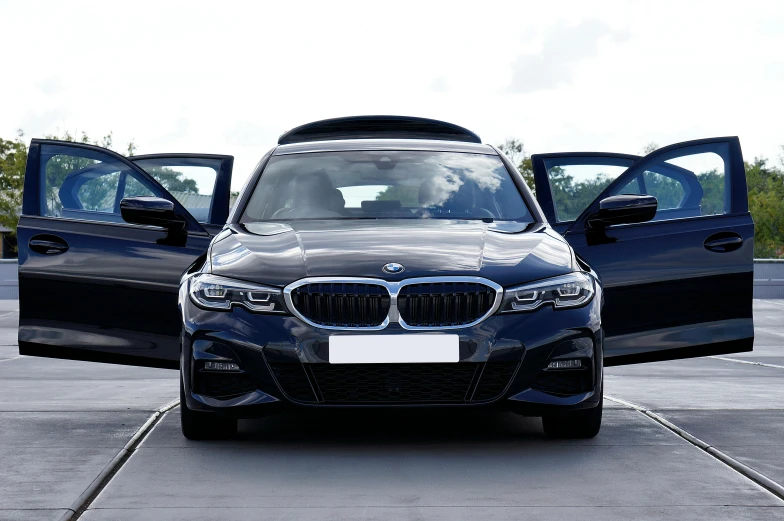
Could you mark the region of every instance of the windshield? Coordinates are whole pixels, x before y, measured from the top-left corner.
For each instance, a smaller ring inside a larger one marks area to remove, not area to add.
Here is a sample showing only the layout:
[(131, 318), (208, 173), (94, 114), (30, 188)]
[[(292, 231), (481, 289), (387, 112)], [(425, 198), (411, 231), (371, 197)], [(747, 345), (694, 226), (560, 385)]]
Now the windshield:
[(501, 160), (496, 156), (461, 153), (422, 151), (340, 151), (273, 156), (261, 176), (245, 209), (241, 222), (317, 219), (475, 219), (531, 222), (532, 218), (522, 197)]

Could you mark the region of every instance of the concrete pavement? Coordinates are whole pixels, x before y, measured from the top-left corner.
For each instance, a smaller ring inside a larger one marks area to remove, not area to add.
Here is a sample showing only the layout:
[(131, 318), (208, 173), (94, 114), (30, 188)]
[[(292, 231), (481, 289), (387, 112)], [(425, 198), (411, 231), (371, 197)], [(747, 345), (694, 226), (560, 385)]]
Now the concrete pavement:
[(59, 519), (92, 482), (154, 410), (177, 397), (177, 371), (127, 367), (18, 356), (16, 329), (18, 321), (18, 301), (0, 301), (0, 520), (30, 520)]
[[(219, 442), (191, 442), (180, 436), (178, 408), (167, 413), (83, 514), (83, 520), (334, 519), (687, 519), (784, 519), (784, 501), (636, 410), (607, 401), (602, 433), (593, 440), (555, 441), (544, 438), (539, 420), (502, 413), (476, 411), (366, 412), (326, 411), (289, 412), (261, 420), (240, 422), (239, 439)], [(15, 347), (0, 347), (0, 490), (0, 519), (58, 519), (154, 410), (177, 396), (177, 372), (13, 356)], [(753, 353), (723, 357), (740, 360), (697, 359), (607, 369), (606, 394), (646, 407), (777, 482), (784, 483), (784, 458), (779, 441), (784, 438), (784, 369), (740, 363), (754, 361), (784, 366), (784, 301), (754, 301), (758, 343)], [(0, 310), (0, 345), (11, 337), (14, 315)]]

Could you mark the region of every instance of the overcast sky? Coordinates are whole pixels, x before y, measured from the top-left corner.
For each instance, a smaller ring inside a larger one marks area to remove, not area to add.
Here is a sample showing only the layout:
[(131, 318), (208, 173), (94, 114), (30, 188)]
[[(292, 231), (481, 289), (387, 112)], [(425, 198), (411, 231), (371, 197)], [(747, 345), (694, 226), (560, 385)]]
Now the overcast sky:
[(0, 76), (0, 136), (11, 139), (20, 127), (28, 138), (65, 130), (97, 137), (113, 130), (116, 145), (134, 140), (140, 153), (173, 152), (225, 153), (235, 155), (235, 190), (283, 131), (308, 121), (357, 114), (404, 114), (448, 120), (477, 132), (485, 142), (497, 144), (507, 137), (522, 138), (529, 153), (592, 150), (638, 153), (650, 141), (663, 145), (690, 139), (739, 134), (746, 159), (762, 155), (778, 163), (784, 136), (784, 2), (515, 2), (323, 2), (125, 2), (28, 2), (0, 0), (0, 45), (4, 58)]

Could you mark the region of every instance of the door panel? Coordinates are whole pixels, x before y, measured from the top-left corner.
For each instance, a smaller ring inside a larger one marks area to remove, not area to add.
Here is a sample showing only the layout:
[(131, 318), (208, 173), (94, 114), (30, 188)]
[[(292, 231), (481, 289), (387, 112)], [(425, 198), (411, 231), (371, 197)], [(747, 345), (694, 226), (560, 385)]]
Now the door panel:
[[(207, 250), (211, 236), (160, 183), (136, 165), (111, 151), (87, 145), (33, 139), (26, 173), (24, 206), (18, 229), (20, 304), (19, 346), (21, 354), (174, 368), (178, 367), (180, 319), (177, 303), (179, 281), (183, 272)], [(168, 232), (162, 228), (125, 223), (119, 213), (119, 203), (125, 196), (152, 195), (172, 200), (178, 213), (188, 219), (185, 245), (175, 245), (165, 240)], [(228, 193), (228, 183), (225, 179), (222, 188)]]
[[(672, 145), (639, 159), (614, 181), (605, 187), (576, 220), (560, 229), (577, 254), (599, 273), (605, 293), (603, 317), (606, 365), (612, 365), (746, 351), (751, 351), (753, 343), (752, 297), (753, 273), (753, 224), (747, 208), (745, 175), (738, 138), (718, 138)], [(593, 230), (587, 227), (587, 218), (597, 209), (602, 198), (622, 193), (637, 193), (654, 195), (663, 202), (652, 221)]]

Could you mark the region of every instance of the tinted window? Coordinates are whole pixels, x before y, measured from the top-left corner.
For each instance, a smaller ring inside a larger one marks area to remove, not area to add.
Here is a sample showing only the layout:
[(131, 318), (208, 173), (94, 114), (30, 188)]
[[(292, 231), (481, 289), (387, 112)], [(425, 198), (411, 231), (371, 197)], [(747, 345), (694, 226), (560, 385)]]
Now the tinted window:
[(135, 164), (139, 166), (158, 182), (182, 204), (197, 221), (204, 223), (209, 222), (212, 202), (217, 176), (221, 163), (218, 159), (164, 157), (134, 160)]
[(729, 203), (725, 161), (722, 156), (725, 152), (722, 144), (712, 146), (716, 151), (705, 151), (705, 147), (694, 149), (694, 153), (683, 153), (675, 157), (668, 156), (645, 167), (642, 173), (634, 177), (629, 183), (614, 190), (612, 194), (644, 194), (656, 196), (658, 203), (657, 213), (653, 220), (663, 220), (729, 213)]
[[(557, 222), (563, 222), (574, 221), (610, 183), (620, 176), (632, 162), (631, 160), (617, 160), (602, 158), (597, 160), (593, 158), (554, 158), (545, 160), (545, 165), (551, 190)], [(595, 164), (602, 161), (610, 161), (623, 164)]]
[(119, 204), (122, 198), (134, 195), (153, 195), (160, 196), (149, 183), (125, 164), (104, 153), (75, 147), (52, 145), (44, 145), (41, 152), (42, 156), (41, 167), (42, 184), (41, 201), (42, 215), (105, 222), (124, 222), (120, 214)]
[(242, 222), (277, 220), (379, 218), (436, 219), (481, 219), (531, 221), (531, 216), (518, 190), (501, 160), (495, 156), (473, 154), (417, 151), (345, 151), (274, 156), (267, 165), (244, 211)]

